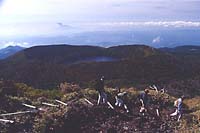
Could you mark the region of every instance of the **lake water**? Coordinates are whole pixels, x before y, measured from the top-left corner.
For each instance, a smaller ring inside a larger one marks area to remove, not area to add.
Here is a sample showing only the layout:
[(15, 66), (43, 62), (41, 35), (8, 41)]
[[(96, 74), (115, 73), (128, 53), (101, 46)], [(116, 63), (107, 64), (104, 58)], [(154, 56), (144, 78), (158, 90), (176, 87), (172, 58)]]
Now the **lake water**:
[(120, 60), (115, 58), (104, 56), (100, 56), (98, 57), (92, 57), (83, 59), (76, 62), (77, 63), (91, 62), (111, 62)]

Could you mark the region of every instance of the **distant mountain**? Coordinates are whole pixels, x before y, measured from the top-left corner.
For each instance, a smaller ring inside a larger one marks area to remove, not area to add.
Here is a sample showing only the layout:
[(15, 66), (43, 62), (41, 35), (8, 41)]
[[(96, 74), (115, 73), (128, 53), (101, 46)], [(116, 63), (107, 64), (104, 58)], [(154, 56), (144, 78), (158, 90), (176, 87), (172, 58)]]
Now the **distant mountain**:
[[(30, 48), (25, 49), (10, 57), (0, 62), (0, 77), (4, 79), (10, 79), (26, 83), (33, 86), (37, 88), (47, 88), (58, 85), (58, 83), (65, 81), (81, 83), (82, 84), (86, 84), (104, 74), (108, 79), (118, 79), (127, 80), (129, 77), (129, 81), (136, 78), (142, 74), (144, 70), (140, 69), (140, 65), (145, 65), (146, 69), (151, 66), (147, 67), (148, 63), (144, 64), (146, 59), (150, 64), (152, 66), (150, 58), (157, 58), (155, 62), (159, 63), (157, 57), (167, 56), (161, 53), (160, 51), (151, 47), (143, 45), (130, 45), (118, 46), (107, 48), (91, 46), (83, 46), (61, 45), (50, 45), (48, 46), (38, 46)], [(96, 59), (96, 61), (93, 60)]]
[[(83, 46), (61, 45), (51, 45), (47, 46), (38, 46), (22, 50), (14, 55), (7, 58), (7, 59), (0, 61), (0, 77), (5, 80), (7, 79), (25, 83), (36, 88), (47, 89), (58, 86), (62, 82), (73, 82), (85, 87), (92, 85), (93, 81), (103, 75), (106, 77), (106, 84), (113, 87), (120, 86), (125, 86), (132, 85), (141, 87), (142, 86), (153, 84), (158, 84), (164, 86), (168, 85), (168, 83), (172, 82), (179, 85), (182, 81), (195, 78), (193, 82), (199, 81), (200, 77), (196, 77), (200, 74), (200, 67), (199, 69), (200, 62), (192, 58), (189, 60), (185, 60), (176, 55), (147, 46), (143, 45), (125, 45), (106, 48), (93, 46)], [(189, 89), (178, 88), (179, 93), (190, 92)], [(170, 85), (172, 93), (175, 94), (174, 87)]]
[[(109, 47), (117, 45), (146, 44), (153, 47), (157, 48), (166, 47), (170, 47), (170, 48), (178, 46), (186, 45), (190, 44), (199, 46), (200, 44), (200, 31), (198, 28), (194, 29), (184, 29), (176, 28), (170, 29), (169, 27), (165, 28), (149, 28), (151, 29), (146, 28), (138, 29), (129, 27), (128, 30), (117, 30), (114, 28), (110, 29), (112, 30), (105, 29), (101, 29), (97, 31), (85, 32), (71, 33), (70, 35), (66, 35), (50, 37), (43, 37), (39, 36), (31, 37), (25, 37), (15, 38), (13, 39), (17, 42), (28, 42), (31, 44), (58, 44), (58, 42), (61, 44), (66, 44), (66, 43), (74, 45), (80, 44), (83, 45), (93, 45), (98, 46)], [(8, 40), (4, 40), (2, 41), (6, 41)]]
[(37, 46), (29, 48), (26, 49), (9, 58), (10, 59), (7, 60), (17, 62), (15, 61), (26, 62), (30, 62), (34, 61), (41, 62), (49, 63), (66, 64), (64, 65), (69, 64), (67, 65), (73, 64), (77, 62), (81, 62), (88, 59), (92, 58), (96, 58), (105, 57), (119, 59), (133, 59), (141, 57), (145, 57), (150, 56), (155, 54), (159, 54), (159, 51), (151, 47), (143, 45), (128, 45), (116, 46), (107, 48), (95, 46), (86, 46), (62, 45), (50, 45), (48, 46)]
[(167, 47), (163, 48), (160, 48), (160, 50), (171, 53), (176, 54), (200, 54), (200, 46), (184, 45), (186, 46), (180, 46), (173, 48), (165, 48)]
[(12, 55), (13, 55), (18, 52), (24, 49), (23, 47), (17, 46), (8, 46), (8, 47), (1, 49), (0, 50), (0, 59), (4, 59)]
[(194, 62), (195, 60), (196, 64), (198, 61), (200, 64), (200, 59), (199, 61), (200, 55), (200, 46), (184, 45), (186, 46), (181, 46), (173, 48), (160, 48), (161, 51), (166, 52), (167, 52), (174, 55), (178, 57), (182, 60), (187, 60), (189, 62)]

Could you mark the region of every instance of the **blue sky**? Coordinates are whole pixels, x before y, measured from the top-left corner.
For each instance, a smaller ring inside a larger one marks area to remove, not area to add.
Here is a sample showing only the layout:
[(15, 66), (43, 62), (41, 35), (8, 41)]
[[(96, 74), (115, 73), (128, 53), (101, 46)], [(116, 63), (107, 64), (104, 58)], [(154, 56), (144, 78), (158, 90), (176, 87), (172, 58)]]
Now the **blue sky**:
[[(35, 45), (33, 40), (33, 43), (22, 41), (18, 38), (44, 37), (71, 36), (78, 33), (84, 32), (99, 31), (104, 29), (107, 30), (111, 30), (115, 29), (117, 31), (134, 29), (135, 28), (145, 29), (152, 28), (168, 28), (175, 29), (179, 28), (195, 29), (200, 28), (200, 7), (199, 9), (200, 0), (0, 0), (0, 47), (4, 47), (8, 45), (17, 45), (19, 44), (25, 46)], [(163, 38), (158, 35), (151, 42), (157, 42)]]

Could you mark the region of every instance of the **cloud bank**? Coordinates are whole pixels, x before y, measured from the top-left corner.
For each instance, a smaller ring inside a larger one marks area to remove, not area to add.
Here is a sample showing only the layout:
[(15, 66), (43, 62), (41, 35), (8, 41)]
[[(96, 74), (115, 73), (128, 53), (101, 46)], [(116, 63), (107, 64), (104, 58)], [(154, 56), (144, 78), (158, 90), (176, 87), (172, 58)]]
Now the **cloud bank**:
[(136, 22), (132, 21), (134, 22), (108, 22), (96, 23), (97, 27), (98, 25), (101, 26), (109, 26), (124, 27), (138, 27), (136, 26), (143, 27), (141, 26), (148, 27), (165, 27), (180, 28), (188, 27), (189, 28), (195, 27), (200, 28), (200, 22), (184, 21), (154, 21), (140, 22)]
[(0, 44), (0, 48), (4, 48), (10, 46), (17, 46), (28, 47), (29, 45), (29, 43), (28, 42), (24, 42), (10, 41), (2, 41), (4, 42), (0, 42), (1, 46)]

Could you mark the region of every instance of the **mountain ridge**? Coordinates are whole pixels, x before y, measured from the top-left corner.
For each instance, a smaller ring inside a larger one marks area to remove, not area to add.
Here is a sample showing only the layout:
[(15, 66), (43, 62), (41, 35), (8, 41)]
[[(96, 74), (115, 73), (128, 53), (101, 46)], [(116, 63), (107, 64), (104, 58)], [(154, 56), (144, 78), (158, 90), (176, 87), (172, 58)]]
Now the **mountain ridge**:
[[(153, 73), (161, 73), (158, 74), (161, 80), (161, 75), (174, 75), (174, 73), (181, 73), (180, 65), (174, 65), (174, 63), (178, 62), (174, 56), (164, 53), (163, 53), (158, 50), (148, 46), (142, 45), (115, 46), (115, 47), (106, 48), (91, 46), (81, 46), (61, 45), (57, 45), (53, 46), (52, 45), (48, 46), (39, 46), (26, 49), (0, 62), (0, 77), (7, 79), (12, 79), (20, 82), (24, 82), (30, 85), (34, 86), (38, 88), (47, 88), (53, 86), (60, 83), (64, 81), (75, 82), (81, 84), (89, 84), (93, 80), (97, 79), (100, 75), (104, 75), (110, 80), (124, 80), (127, 82), (135, 81), (133, 82), (143, 82), (145, 75), (148, 79), (148, 82), (152, 82), (156, 80), (156, 76), (153, 76)], [(75, 62), (81, 58), (88, 57), (95, 57), (98, 56), (104, 56), (119, 59), (115, 61), (99, 62), (82, 62), (78, 64), (74, 64), (70, 62)], [(168, 67), (171, 68), (170, 72), (166, 71)], [(161, 68), (157, 67), (157, 66), (161, 65)], [(163, 57), (165, 60), (161, 61)], [(146, 73), (148, 70), (150, 74)], [(162, 64), (159, 62), (162, 61)]]
[(0, 59), (5, 59), (10, 56), (11, 56), (24, 49), (26, 48), (19, 46), (8, 46), (8, 47), (0, 49)]
[[(192, 86), (185, 89), (181, 88), (181, 81), (187, 81), (188, 84), (191, 79), (195, 84), (195, 88), (198, 84), (200, 69), (199, 67), (200, 63), (198, 59), (192, 60), (193, 56), (190, 57), (190, 60), (183, 60), (183, 58), (174, 54), (161, 51), (158, 49), (143, 45), (138, 45), (118, 46), (106, 48), (91, 46), (84, 46), (58, 45), (54, 46), (50, 45), (51, 46), (39, 46), (26, 49), (4, 60), (0, 61), (0, 78), (7, 80), (13, 80), (19, 82), (25, 83), (36, 88), (45, 89), (54, 88), (64, 81), (78, 84), (84, 88), (92, 85), (93, 81), (104, 75), (107, 80), (106, 85), (114, 87), (119, 86), (127, 86), (132, 85), (141, 87), (144, 86), (154, 84), (158, 84), (162, 86), (169, 86), (170, 92), (175, 95), (183, 93), (195, 95), (189, 90), (191, 89), (198, 92), (198, 90), (192, 88)], [(103, 57), (111, 57), (118, 60), (109, 60), (101, 62), (96, 61), (78, 62), (77, 61), (83, 60), (87, 57)], [(176, 84), (175, 88), (170, 86), (171, 83)]]
[(40, 61), (51, 62), (62, 64), (70, 64), (76, 61), (90, 57), (98, 57), (105, 56), (103, 57), (109, 56), (107, 57), (121, 58), (125, 59), (126, 58), (136, 58), (140, 56), (149, 56), (159, 52), (149, 46), (141, 45), (127, 45), (115, 46), (107, 48), (96, 46), (82, 45), (84, 46), (66, 45), (46, 45), (44, 46), (36, 46), (29, 48), (25, 49), (17, 54), (13, 56), (12, 56), (7, 60), (15, 60), (15, 58)]

